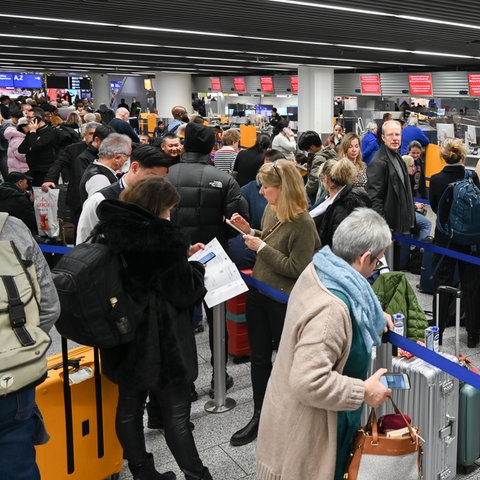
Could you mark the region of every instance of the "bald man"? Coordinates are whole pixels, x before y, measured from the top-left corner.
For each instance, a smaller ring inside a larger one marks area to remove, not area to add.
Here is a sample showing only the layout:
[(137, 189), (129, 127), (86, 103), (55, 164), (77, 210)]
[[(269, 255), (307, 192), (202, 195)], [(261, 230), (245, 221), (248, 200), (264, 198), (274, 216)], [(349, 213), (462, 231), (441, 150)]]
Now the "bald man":
[(174, 106), (171, 111), (172, 115), (174, 119), (167, 127), (167, 131), (173, 133), (177, 133), (178, 128), (183, 124), (189, 122), (188, 114), (186, 108), (182, 106)]
[(118, 107), (115, 113), (115, 118), (109, 122), (109, 126), (113, 128), (117, 133), (124, 134), (131, 138), (132, 142), (136, 143), (140, 143), (140, 139), (134, 130), (131, 126), (129, 122), (129, 117), (130, 113), (128, 109), (123, 107)]

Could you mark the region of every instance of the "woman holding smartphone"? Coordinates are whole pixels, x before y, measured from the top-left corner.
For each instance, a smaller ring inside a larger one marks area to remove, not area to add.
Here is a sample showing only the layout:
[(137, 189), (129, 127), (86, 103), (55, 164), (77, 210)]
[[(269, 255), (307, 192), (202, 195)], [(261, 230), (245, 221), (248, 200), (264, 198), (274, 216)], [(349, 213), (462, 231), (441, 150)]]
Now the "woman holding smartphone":
[(112, 249), (121, 254), (126, 266), (123, 286), (132, 300), (128, 317), (136, 327), (135, 337), (132, 342), (101, 351), (103, 373), (120, 387), (116, 418), (116, 431), (134, 480), (175, 480), (174, 472), (159, 473), (155, 468), (153, 455), (146, 451), (143, 423), (145, 401), (149, 392), (155, 392), (163, 419), (166, 442), (187, 480), (212, 480), (211, 475), (200, 459), (190, 427), (190, 388), (198, 373), (196, 345), (191, 325), (194, 303), (204, 295), (204, 268), (199, 262), (188, 262), (188, 255), (204, 246), (199, 243), (190, 248), (179, 228), (169, 221), (170, 211), (178, 202), (180, 197), (172, 184), (162, 177), (154, 175), (142, 179), (122, 192), (120, 200), (103, 200), (97, 209), (99, 220), (94, 233)]
[[(315, 251), (320, 248), (320, 241), (313, 221), (307, 211), (308, 207), (302, 177), (293, 163), (286, 160), (279, 160), (272, 163), (265, 163), (259, 170), (257, 178), (262, 185), (260, 192), (268, 202), (262, 222), (262, 230), (254, 230), (242, 216), (235, 213), (230, 220), (232, 224), (243, 232), (246, 246), (258, 254), (253, 270), (252, 277), (288, 295), (301, 273), (311, 260)], [(282, 331), (287, 305), (251, 287), (247, 297), (246, 314), (251, 352), (251, 371), (254, 405), (254, 414), (249, 423), (231, 437), (230, 443), (234, 446), (244, 445), (256, 439), (261, 409), (267, 384), (272, 368), (271, 357), (274, 349), (278, 348)]]

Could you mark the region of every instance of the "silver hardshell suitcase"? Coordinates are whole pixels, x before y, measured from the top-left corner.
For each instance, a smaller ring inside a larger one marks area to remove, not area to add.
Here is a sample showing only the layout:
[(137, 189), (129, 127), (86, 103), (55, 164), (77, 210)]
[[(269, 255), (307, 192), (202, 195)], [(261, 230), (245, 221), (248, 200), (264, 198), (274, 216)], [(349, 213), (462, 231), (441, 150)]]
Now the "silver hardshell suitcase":
[[(459, 384), (458, 380), (439, 369), (416, 357), (409, 359), (402, 357), (394, 357), (392, 361), (392, 370), (396, 372), (407, 373), (410, 379), (411, 386), (410, 390), (393, 390), (393, 397), (400, 409), (412, 418), (412, 425), (419, 425), (421, 437), (425, 440), (423, 447), (422, 469), (424, 478), (430, 480), (450, 480), (456, 476), (457, 453), (457, 424), (459, 400)], [(458, 363), (458, 359), (453, 355), (441, 354), (447, 358)]]
[[(372, 349), (371, 360), (368, 374), (368, 378), (381, 368), (385, 368), (389, 371), (392, 371), (392, 345), (386, 341), (387, 337), (385, 335), (382, 339), (382, 343), (377, 347)], [(391, 413), (391, 406), (389, 401), (376, 409), (377, 418), (387, 413)], [(362, 412), (361, 425), (366, 425), (371, 408), (367, 405), (365, 403)]]

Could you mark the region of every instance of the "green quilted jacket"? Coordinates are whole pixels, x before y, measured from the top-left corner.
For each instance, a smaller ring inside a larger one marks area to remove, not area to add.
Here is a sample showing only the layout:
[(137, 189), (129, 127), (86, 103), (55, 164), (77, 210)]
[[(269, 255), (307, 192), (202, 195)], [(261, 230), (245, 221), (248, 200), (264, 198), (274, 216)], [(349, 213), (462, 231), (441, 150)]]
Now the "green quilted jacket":
[(413, 341), (424, 340), (424, 330), (429, 326), (423, 310), (419, 304), (415, 293), (403, 272), (390, 272), (380, 275), (374, 283), (372, 287), (377, 296), (384, 311), (390, 314), (403, 313), (406, 320), (406, 337)]

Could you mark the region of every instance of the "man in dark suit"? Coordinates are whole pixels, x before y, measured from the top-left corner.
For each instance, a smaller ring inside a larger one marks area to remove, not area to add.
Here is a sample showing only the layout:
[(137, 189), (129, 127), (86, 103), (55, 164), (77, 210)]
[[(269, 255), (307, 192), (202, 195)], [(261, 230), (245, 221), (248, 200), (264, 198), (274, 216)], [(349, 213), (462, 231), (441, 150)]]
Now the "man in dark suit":
[(375, 155), (367, 168), (367, 191), (372, 202), (372, 208), (385, 218), (390, 228), (397, 233), (410, 235), (411, 230), (415, 224), (415, 210), (408, 172), (405, 164), (399, 153), (402, 131), (400, 123), (393, 119), (384, 123), (382, 130), (382, 138), (384, 143)]

